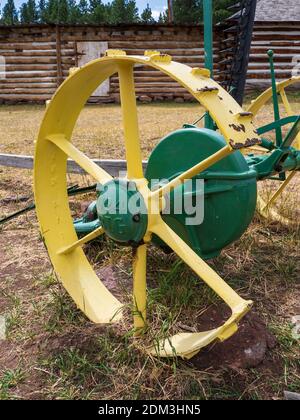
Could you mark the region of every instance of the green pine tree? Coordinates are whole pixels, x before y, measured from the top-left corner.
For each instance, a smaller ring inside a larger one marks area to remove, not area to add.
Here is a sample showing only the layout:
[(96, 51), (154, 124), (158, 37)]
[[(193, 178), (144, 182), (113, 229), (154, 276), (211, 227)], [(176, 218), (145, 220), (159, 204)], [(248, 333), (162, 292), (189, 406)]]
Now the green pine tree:
[(20, 8), (19, 13), (20, 18), (20, 22), (23, 23), (27, 24), (30, 23), (29, 19), (27, 3), (23, 3)]
[(76, 0), (68, 0), (68, 11), (69, 9), (68, 17), (68, 21), (67, 23), (71, 24), (75, 24), (80, 22), (80, 17), (81, 17), (79, 8), (76, 2)]
[(49, 23), (60, 24), (68, 23), (69, 19), (69, 5), (68, 0), (49, 0), (46, 4), (46, 6), (44, 10), (44, 15), (43, 20), (45, 23)]
[(29, 0), (21, 6), (19, 14), (20, 14), (20, 22), (28, 24), (37, 23), (39, 19), (38, 12), (36, 5), (35, 0)]
[(5, 25), (13, 25), (18, 23), (18, 15), (14, 2), (14, 0), (7, 0), (7, 2), (4, 6), (2, 14), (2, 23)]
[(162, 23), (161, 24), (169, 22), (168, 21), (168, 11), (166, 11), (161, 13), (160, 14), (158, 19), (158, 23)]
[(58, 0), (48, 0), (47, 4), (46, 11), (45, 15), (46, 23), (54, 23), (58, 24), (59, 22), (59, 17), (58, 4), (59, 6)]
[(217, 22), (221, 22), (229, 17), (234, 13), (232, 11), (228, 11), (228, 7), (237, 3), (237, 1), (235, 0), (214, 0), (213, 4), (214, 8), (214, 21)]
[(180, 24), (187, 24), (200, 23), (202, 22), (203, 14), (202, 0), (174, 0), (173, 4), (174, 16), (174, 22)]
[(108, 23), (109, 19), (109, 14), (110, 4), (107, 5), (103, 4), (102, 0), (90, 0), (89, 13), (89, 20), (90, 22), (95, 24)]
[(111, 7), (110, 22), (111, 24), (128, 23), (133, 23), (138, 22), (139, 18), (138, 9), (136, 5), (136, 1), (134, 0), (115, 0), (111, 3)]
[(69, 17), (69, 5), (68, 0), (59, 0), (59, 6), (58, 10), (59, 14), (59, 23), (65, 24), (68, 23)]
[(41, 23), (46, 23), (46, 2), (45, 0), (41, 0), (39, 1), (38, 10), (38, 21)]
[(89, 19), (89, 6), (87, 0), (80, 0), (78, 6), (79, 11), (80, 15), (80, 22), (76, 22), (79, 23), (84, 23), (82, 24), (88, 23)]
[(141, 15), (141, 19), (143, 23), (154, 23), (155, 21), (155, 20), (152, 15), (152, 11), (148, 3), (147, 6), (144, 10)]

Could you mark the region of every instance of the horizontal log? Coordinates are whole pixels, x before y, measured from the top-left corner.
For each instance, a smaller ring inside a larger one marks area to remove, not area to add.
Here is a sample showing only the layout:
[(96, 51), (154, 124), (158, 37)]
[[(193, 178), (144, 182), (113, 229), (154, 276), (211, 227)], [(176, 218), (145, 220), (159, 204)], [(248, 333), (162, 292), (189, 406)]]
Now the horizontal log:
[(51, 99), (52, 95), (50, 94), (20, 94), (16, 93), (4, 94), (0, 92), (0, 99), (9, 102), (43, 102), (49, 99)]
[[(174, 48), (187, 50), (191, 49), (204, 48), (204, 44), (203, 39), (200, 38), (195, 40), (192, 39), (188, 41), (180, 40), (174, 42), (170, 41), (166, 42), (163, 38), (155, 42), (149, 41), (146, 37), (143, 41), (136, 41), (133, 48), (133, 43), (128, 41), (124, 40), (119, 41), (115, 40), (108, 40), (109, 44), (109, 48), (113, 47), (114, 48), (125, 50), (138, 49), (144, 51), (148, 49), (159, 50), (163, 50), (170, 49)], [(218, 47), (218, 43), (214, 41), (214, 47), (216, 51)]]
[[(49, 64), (49, 65), (58, 63), (57, 62), (57, 58), (55, 57), (35, 57), (34, 59), (31, 57), (21, 57), (23, 56), (18, 57), (14, 57), (8, 56), (10, 57), (6, 57), (6, 65), (17, 64), (25, 65), (30, 64), (28, 65), (35, 64), (33, 65), (44, 64)], [(72, 57), (62, 57), (62, 62), (65, 64), (73, 64), (74, 62), (74, 58)]]
[(21, 79), (27, 79), (31, 78), (36, 79), (47, 77), (56, 77), (57, 75), (56, 69), (52, 71), (50, 71), (47, 69), (43, 71), (32, 71), (28, 70), (18, 71), (7, 71), (6, 74), (6, 80)]
[[(165, 86), (164, 88), (160, 87), (154, 88), (148, 87), (144, 87), (140, 88), (136, 87), (135, 92), (140, 95), (150, 93), (157, 93), (155, 94), (171, 92), (172, 93), (183, 93), (188, 91), (184, 88), (179, 87), (181, 86), (175, 87), (171, 87)], [(114, 92), (118, 91), (117, 87), (115, 90), (114, 88)]]
[(9, 72), (15, 71), (14, 72), (19, 71), (17, 72), (24, 71), (43, 71), (43, 70), (47, 71), (56, 70), (57, 66), (52, 64), (53, 65), (43, 64), (37, 64), (39, 65), (31, 64), (21, 64), (15, 65), (9, 64), (11, 65), (6, 65), (6, 71)]
[[(56, 49), (56, 42), (31, 42), (34, 40), (30, 39), (32, 40), (25, 43), (21, 41), (22, 42), (9, 43), (11, 42), (4, 42), (0, 40), (0, 50), (15, 50), (13, 51), (19, 50), (24, 51), (49, 50)], [(74, 42), (70, 43), (63, 40), (61, 44), (63, 49), (73, 49), (74, 47)]]
[(19, 37), (16, 37), (17, 34), (11, 34), (8, 36), (3, 36), (0, 31), (0, 42), (13, 43), (18, 43), (22, 42), (22, 43), (26, 42), (31, 43), (33, 41), (37, 43), (53, 43), (56, 41), (56, 37), (55, 33), (48, 35), (31, 36), (23, 34), (19, 34)]
[[(23, 169), (33, 169), (34, 162), (34, 158), (31, 156), (16, 155), (6, 154), (0, 154), (0, 166)], [(95, 163), (106, 171), (112, 176), (117, 177), (120, 175), (120, 172), (126, 172), (127, 165), (126, 161), (122, 160), (101, 160), (97, 159), (92, 161), (96, 162)], [(77, 163), (72, 160), (68, 159), (67, 164), (67, 172), (75, 174), (85, 174), (85, 172)], [(145, 170), (148, 163), (145, 160), (143, 163)]]
[(1, 88), (0, 94), (0, 98), (3, 95), (12, 93), (17, 94), (27, 95), (36, 94), (46, 94), (52, 95), (56, 90), (57, 86), (52, 87), (43, 88), (31, 86), (30, 88), (17, 87), (13, 89)]
[[(6, 57), (18, 58), (22, 59), (23, 57), (27, 59), (27, 58), (36, 59), (36, 57), (42, 58), (55, 57), (56, 59), (56, 49), (52, 49), (54, 50), (36, 50), (34, 51), (28, 50), (20, 52), (16, 51), (6, 50), (2, 50), (0, 51), (0, 55)], [(61, 52), (64, 56), (71, 57), (72, 57), (76, 54), (74, 49), (62, 49)]]
[(21, 84), (35, 85), (43, 83), (55, 83), (57, 82), (57, 78), (53, 77), (47, 77), (47, 73), (46, 73), (42, 76), (44, 77), (36, 78), (10, 78), (6, 77), (5, 79), (0, 79), (0, 83), (6, 85), (10, 87), (15, 85), (18, 86)]
[(46, 93), (51, 92), (57, 88), (57, 83), (56, 81), (52, 82), (34, 83), (16, 83), (12, 84), (4, 83), (4, 81), (0, 79), (0, 86), (1, 92), (6, 93), (7, 93), (25, 88), (29, 90), (30, 92), (34, 92), (38, 89), (47, 89)]

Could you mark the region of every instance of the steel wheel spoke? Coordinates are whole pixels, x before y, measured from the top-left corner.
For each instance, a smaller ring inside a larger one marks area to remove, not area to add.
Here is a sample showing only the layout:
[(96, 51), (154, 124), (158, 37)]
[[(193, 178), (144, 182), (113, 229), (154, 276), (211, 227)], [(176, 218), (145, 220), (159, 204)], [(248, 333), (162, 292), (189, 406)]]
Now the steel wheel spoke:
[(271, 205), (275, 203), (284, 190), (292, 180), (296, 174), (298, 172), (296, 171), (292, 171), (287, 178), (282, 184), (269, 201), (268, 203), (263, 210), (264, 211), (268, 210)]
[[(213, 290), (232, 308), (236, 307), (245, 303), (245, 302), (215, 271), (191, 249), (168, 225), (162, 221), (151, 230), (164, 241), (187, 265)], [(249, 301), (249, 306), (252, 304)]]
[(89, 158), (85, 154), (80, 151), (70, 142), (62, 135), (53, 135), (48, 137), (48, 140), (54, 144), (60, 149), (69, 157), (73, 159), (76, 163), (90, 175), (96, 179), (99, 183), (104, 184), (112, 180), (112, 177), (105, 171), (97, 165)]
[(119, 65), (119, 75), (120, 91), (123, 121), (127, 166), (127, 175), (129, 179), (135, 178), (140, 179), (144, 177), (143, 173), (142, 158), (140, 144), (138, 121), (138, 117), (136, 99), (134, 82), (133, 65), (125, 63)]
[(294, 115), (293, 111), (292, 110), (291, 106), (289, 102), (286, 94), (285, 89), (281, 89), (280, 91), (280, 95), (285, 109), (288, 116)]
[(137, 336), (146, 325), (146, 313), (147, 293), (146, 278), (147, 256), (147, 245), (141, 245), (138, 249), (134, 250), (135, 254), (133, 264), (133, 292), (134, 314), (134, 325)]
[(64, 248), (57, 253), (60, 255), (65, 255), (69, 254), (78, 248), (104, 234), (105, 233), (103, 228), (101, 227), (97, 229), (89, 234), (85, 236), (81, 239), (68, 246)]
[[(294, 113), (291, 106), (287, 96), (286, 93), (285, 89), (281, 89), (280, 91), (280, 95), (285, 109), (288, 116), (290, 116), (294, 115)], [(300, 134), (298, 134), (298, 135), (294, 141), (295, 147), (298, 149), (300, 149)]]
[(152, 198), (159, 197), (171, 192), (174, 189), (181, 185), (186, 181), (193, 178), (193, 177), (202, 172), (232, 153), (231, 149), (228, 145), (223, 148), (217, 152), (185, 172), (180, 175), (164, 186), (159, 189), (155, 191), (151, 194)]

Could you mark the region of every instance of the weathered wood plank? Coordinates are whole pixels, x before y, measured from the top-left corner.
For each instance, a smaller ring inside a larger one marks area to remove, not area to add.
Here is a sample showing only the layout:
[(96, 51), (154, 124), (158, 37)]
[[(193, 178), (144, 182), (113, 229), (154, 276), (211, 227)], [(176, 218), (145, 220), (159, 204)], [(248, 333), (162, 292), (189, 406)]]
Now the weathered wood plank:
[[(6, 154), (0, 154), (0, 166), (23, 169), (33, 169), (34, 158), (31, 156), (16, 155)], [(126, 161), (122, 160), (99, 160), (97, 159), (93, 161), (99, 166), (105, 170), (111, 175), (116, 177), (120, 175), (120, 172), (126, 172)], [(85, 171), (75, 162), (69, 159), (67, 165), (67, 169), (68, 173), (79, 174), (85, 174)], [(148, 163), (144, 161), (143, 164), (145, 169)]]

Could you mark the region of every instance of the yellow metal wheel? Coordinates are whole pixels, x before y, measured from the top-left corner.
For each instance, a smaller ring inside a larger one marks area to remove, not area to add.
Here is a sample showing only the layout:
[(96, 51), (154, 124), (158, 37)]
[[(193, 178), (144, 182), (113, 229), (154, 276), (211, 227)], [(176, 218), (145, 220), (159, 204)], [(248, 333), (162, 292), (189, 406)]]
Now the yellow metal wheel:
[[(267, 181), (262, 184), (258, 197), (257, 210), (265, 218), (270, 219), (288, 225), (299, 223), (298, 218), (291, 209), (296, 208), (300, 198), (297, 188), (293, 188), (292, 184), (296, 182), (296, 175), (300, 173), (296, 171), (287, 174), (286, 181), (282, 181), (278, 187), (278, 181)], [(266, 125), (270, 121), (266, 121), (267, 114), (274, 115), (270, 111), (272, 100), (272, 88), (269, 88), (253, 101), (247, 110), (253, 114), (256, 126)], [(299, 110), (293, 109), (290, 103), (286, 89), (296, 84), (300, 85), (300, 77), (294, 77), (277, 84), (277, 91), (281, 99), (280, 105), (282, 118), (299, 114)], [(251, 150), (256, 153), (267, 153), (266, 150), (258, 146), (254, 146)], [(300, 150), (300, 133), (292, 145), (295, 149)], [(290, 202), (289, 197), (294, 199)]]
[[(144, 200), (148, 211), (148, 227), (143, 243), (135, 252), (133, 264), (133, 282), (134, 324), (137, 336), (146, 325), (147, 290), (146, 285), (146, 270), (147, 248), (153, 234), (159, 236), (206, 283), (225, 301), (232, 311), (230, 319), (222, 326), (211, 331), (196, 333), (183, 333), (169, 338), (145, 350), (152, 354), (170, 358), (175, 355), (191, 359), (202, 347), (218, 339), (223, 341), (236, 332), (239, 321), (249, 310), (253, 302), (244, 300), (222, 280), (218, 274), (187, 246), (185, 242), (163, 222), (160, 212), (164, 205), (164, 194), (208, 168), (237, 149), (261, 143), (252, 124), (251, 114), (244, 112), (228, 93), (209, 77), (208, 71), (204, 69), (192, 69), (188, 66), (173, 62), (171, 57), (154, 52), (148, 52), (143, 56), (127, 56), (123, 51), (108, 51), (106, 57), (92, 62), (84, 67), (73, 72), (58, 90), (48, 105), (38, 136), (35, 153), (34, 184), (37, 214), (42, 235), (55, 270), (63, 285), (77, 305), (92, 322), (99, 323), (119, 322), (122, 317), (122, 303), (111, 294), (98, 277), (84, 254), (81, 246), (106, 232), (101, 228), (81, 239), (77, 238), (68, 203), (66, 175), (67, 157), (71, 158), (99, 183), (104, 184), (112, 180), (111, 176), (99, 167), (71, 143), (72, 132), (77, 119), (87, 100), (99, 85), (115, 73), (119, 73), (120, 91), (127, 165), (127, 179), (133, 181)], [(173, 180), (169, 184), (156, 191), (149, 190), (147, 181), (144, 177), (142, 164), (133, 69), (135, 64), (148, 66), (161, 71), (180, 83), (209, 111), (227, 142), (224, 148)], [(236, 129), (242, 123), (243, 130)]]

